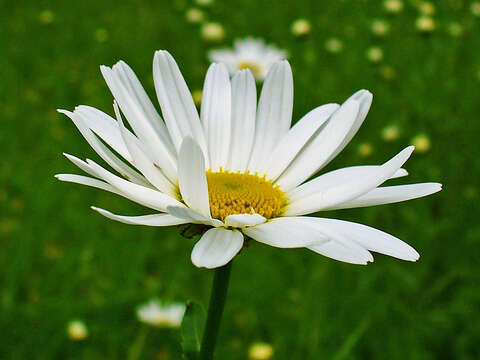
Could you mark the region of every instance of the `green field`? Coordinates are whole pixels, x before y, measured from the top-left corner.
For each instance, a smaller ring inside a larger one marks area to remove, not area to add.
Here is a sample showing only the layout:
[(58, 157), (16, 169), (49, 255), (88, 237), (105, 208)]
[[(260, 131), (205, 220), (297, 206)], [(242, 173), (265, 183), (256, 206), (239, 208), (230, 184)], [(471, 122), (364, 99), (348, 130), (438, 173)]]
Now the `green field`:
[[(111, 1), (0, 1), (0, 39), (2, 43), (0, 97), (0, 140), (4, 154), (0, 166), (0, 359), (125, 359), (146, 328), (135, 317), (136, 306), (152, 297), (177, 301), (192, 299), (207, 304), (213, 272), (192, 266), (189, 255), (194, 241), (180, 237), (175, 228), (165, 229), (129, 226), (105, 219), (88, 208), (93, 204), (122, 214), (149, 213), (143, 208), (106, 192), (56, 181), (54, 173), (80, 173), (61, 152), (101, 161), (66, 117), (56, 112), (57, 108), (71, 109), (85, 103), (112, 114), (112, 97), (99, 71), (99, 64), (111, 65), (123, 58), (136, 72), (150, 95), (155, 99), (151, 69), (154, 50), (167, 49), (175, 57), (191, 90), (201, 89), (208, 64), (207, 50), (231, 45), (235, 37), (258, 36), (288, 51), (295, 82), (294, 120), (321, 103), (341, 102), (358, 89), (367, 88), (375, 95), (368, 118), (352, 142), (325, 170), (354, 165), (384, 163), (421, 133), (430, 139), (430, 148), (423, 152), (416, 151), (405, 167), (411, 175), (394, 183), (437, 181), (443, 183), (444, 191), (427, 198), (378, 207), (328, 212), (322, 215), (371, 225), (398, 236), (416, 248), (422, 256), (415, 264), (380, 255), (367, 267), (340, 263), (304, 249), (284, 250), (255, 243), (235, 259), (218, 349), (218, 359), (246, 359), (249, 346), (257, 340), (273, 344), (276, 359), (300, 360), (333, 359), (480, 359), (480, 230), (479, 213), (480, 19), (471, 9), (471, 1), (455, 0), (436, 2), (435, 31), (421, 34), (414, 25), (419, 14), (418, 1), (403, 0), (403, 12), (388, 15), (381, 1), (266, 1), (260, 0), (220, 1), (204, 7), (185, 0), (121, 2)], [(139, 359), (180, 359), (179, 331), (149, 328)], [(223, 24), (226, 38), (216, 44), (202, 40), (200, 25), (187, 22), (185, 12), (193, 6), (203, 9), (207, 20)], [(83, 319), (89, 330), (89, 337), (80, 343), (69, 340), (65, 328), (71, 319)], [(298, 38), (289, 31), (293, 20), (306, 17), (313, 27), (310, 34)], [(376, 18), (387, 21), (391, 31), (381, 38), (372, 33), (371, 24)], [(382, 129), (393, 124), (401, 130), (393, 142), (382, 139)], [(383, 49), (383, 59), (375, 64), (365, 56), (372, 45)], [(344, 49), (334, 54), (325, 49), (325, 42), (334, 37), (342, 41)], [(373, 150), (370, 155), (358, 150), (367, 146)]]

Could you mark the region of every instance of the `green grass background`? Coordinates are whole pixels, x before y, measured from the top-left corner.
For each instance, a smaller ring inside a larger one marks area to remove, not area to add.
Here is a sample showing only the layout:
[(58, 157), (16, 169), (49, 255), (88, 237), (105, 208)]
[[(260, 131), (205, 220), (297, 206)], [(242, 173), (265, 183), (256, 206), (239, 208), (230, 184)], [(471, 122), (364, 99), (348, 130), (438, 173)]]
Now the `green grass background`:
[[(387, 15), (380, 1), (267, 1), (261, 0), (219, 1), (204, 9), (208, 19), (224, 25), (227, 37), (217, 45), (202, 40), (198, 26), (185, 21), (185, 11), (194, 5), (187, 0), (122, 2), (112, 1), (0, 1), (1, 72), (0, 93), (0, 138), (2, 153), (0, 174), (0, 359), (124, 359), (144, 327), (135, 319), (135, 307), (151, 297), (182, 301), (192, 298), (206, 304), (213, 272), (195, 268), (188, 259), (194, 242), (177, 236), (176, 230), (129, 226), (105, 219), (89, 209), (92, 204), (125, 214), (149, 212), (106, 192), (56, 181), (53, 174), (78, 171), (61, 154), (65, 152), (98, 159), (68, 119), (54, 110), (88, 103), (111, 114), (112, 98), (99, 72), (99, 64), (111, 65), (122, 58), (132, 66), (154, 99), (151, 65), (155, 49), (168, 49), (178, 62), (191, 90), (200, 89), (207, 66), (206, 51), (217, 46), (229, 46), (234, 38), (248, 35), (259, 36), (289, 51), (295, 82), (294, 119), (321, 103), (342, 101), (360, 87), (374, 92), (374, 102), (367, 120), (353, 141), (326, 170), (349, 165), (382, 163), (406, 146), (414, 136), (422, 132), (432, 140), (429, 152), (414, 154), (406, 166), (411, 176), (396, 183), (436, 181), (444, 183), (444, 190), (434, 196), (405, 203), (321, 214), (377, 227), (410, 242), (422, 255), (416, 264), (378, 255), (367, 268), (336, 262), (303, 249), (281, 250), (256, 243), (235, 259), (230, 290), (218, 346), (218, 359), (246, 359), (248, 346), (257, 340), (273, 344), (276, 359), (480, 359), (479, 216), (480, 54), (480, 20), (470, 12), (470, 1), (455, 0), (436, 2), (436, 31), (427, 35), (416, 32), (417, 3), (405, 0), (403, 13)], [(150, 329), (140, 359), (180, 359), (177, 330)], [(84, 342), (70, 342), (66, 333), (66, 324), (75, 317), (85, 321), (90, 335)], [(313, 32), (302, 39), (292, 36), (289, 25), (300, 16), (310, 20)], [(375, 38), (370, 31), (371, 20), (382, 17), (391, 24), (391, 32), (383, 38)], [(392, 143), (382, 140), (380, 130), (391, 123), (399, 126), (402, 135)], [(381, 64), (371, 64), (364, 53), (371, 46), (381, 46), (385, 55)], [(323, 44), (333, 36), (345, 43), (341, 54), (329, 54)], [(453, 37), (447, 31), (450, 22), (459, 22), (464, 28), (463, 36)], [(361, 158), (357, 146), (367, 142), (374, 147), (372, 155)], [(396, 71), (394, 79), (384, 79), (382, 69), (386, 64)], [(54, 13), (50, 23), (40, 20), (45, 9)]]

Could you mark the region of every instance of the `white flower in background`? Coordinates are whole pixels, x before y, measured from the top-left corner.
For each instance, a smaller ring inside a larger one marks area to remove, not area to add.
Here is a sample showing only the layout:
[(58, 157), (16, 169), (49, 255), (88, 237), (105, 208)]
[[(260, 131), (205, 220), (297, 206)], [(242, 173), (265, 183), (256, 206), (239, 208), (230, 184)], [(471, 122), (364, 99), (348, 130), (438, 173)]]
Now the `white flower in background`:
[(375, 46), (368, 48), (366, 52), (366, 56), (369, 61), (373, 63), (377, 63), (382, 61), (383, 59), (383, 51), (380, 47), (376, 46)]
[(392, 13), (392, 14), (401, 12), (403, 9), (403, 2), (400, 0), (385, 0), (384, 3), (384, 7), (387, 12)]
[(212, 4), (213, 2), (213, 0), (195, 0), (195, 3), (201, 6), (208, 6)]
[(392, 141), (397, 140), (400, 134), (400, 128), (396, 125), (392, 125), (389, 125), (383, 128), (381, 132), (381, 137), (386, 141)]
[(291, 26), (291, 31), (293, 35), (298, 36), (303, 36), (309, 34), (311, 31), (311, 24), (309, 20), (302, 18), (294, 21)]
[(153, 299), (137, 308), (137, 316), (140, 322), (159, 327), (170, 327), (175, 328), (180, 326), (186, 309), (185, 305), (181, 303), (174, 303), (167, 305), (163, 305), (157, 300)]
[[(293, 79), (289, 63), (284, 60), (273, 65), (265, 80), (258, 104), (254, 77), (249, 70), (238, 71), (231, 81), (225, 65), (215, 63), (210, 66), (204, 84), (200, 117), (188, 88), (173, 57), (167, 51), (157, 51), (153, 64), (154, 83), (164, 120), (159, 115), (131, 68), (122, 61), (112, 67), (100, 67), (105, 79), (116, 100), (115, 107), (116, 119), (92, 107), (79, 105), (74, 112), (59, 110), (70, 117), (90, 145), (120, 176), (114, 174), (90, 159), (83, 161), (71, 155), (65, 156), (90, 176), (63, 174), (57, 175), (58, 179), (95, 187), (112, 192), (155, 210), (154, 215), (120, 216), (99, 208), (93, 208), (106, 217), (129, 224), (163, 226), (191, 223), (210, 226), (195, 245), (191, 255), (192, 262), (199, 267), (213, 268), (225, 265), (242, 249), (245, 236), (266, 244), (281, 248), (305, 247), (313, 251), (341, 261), (363, 264), (373, 260), (372, 251), (411, 261), (417, 260), (419, 255), (412, 247), (389, 234), (364, 225), (335, 219), (303, 216), (320, 211), (387, 204), (429, 195), (442, 189), (439, 183), (428, 183), (380, 187), (388, 179), (408, 175), (402, 167), (413, 151), (413, 146), (408, 147), (390, 160), (379, 166), (353, 166), (329, 172), (311, 180), (307, 180), (334, 159), (353, 137), (363, 122), (371, 105), (372, 95), (366, 89), (356, 92), (342, 104), (328, 104), (312, 109), (291, 128), (293, 101)], [(126, 129), (120, 113), (121, 109), (133, 131)]]
[(361, 143), (358, 147), (358, 152), (361, 157), (366, 157), (370, 156), (373, 152), (373, 146), (369, 143)]
[(193, 23), (198, 23), (202, 22), (205, 18), (205, 15), (203, 11), (197, 8), (191, 8), (186, 11), (185, 16), (188, 22)]
[(261, 342), (258, 342), (253, 344), (249, 347), (248, 354), (250, 360), (267, 360), (273, 357), (274, 351), (273, 347), (269, 344)]
[(416, 147), (417, 151), (421, 153), (427, 152), (430, 148), (431, 147), (431, 143), (429, 137), (425, 134), (419, 134), (411, 140), (411, 144)]
[(223, 27), (220, 23), (212, 22), (207, 22), (209, 23), (204, 23), (201, 28), (201, 35), (204, 40), (211, 42), (216, 42), (220, 41), (224, 38), (225, 34), (225, 31)]
[(233, 49), (217, 49), (209, 51), (209, 59), (213, 62), (222, 63), (226, 65), (231, 75), (235, 74), (238, 70), (249, 69), (258, 80), (263, 80), (274, 63), (287, 58), (287, 53), (271, 45), (266, 45), (264, 41), (260, 39), (246, 38), (235, 40)]
[(390, 25), (387, 21), (380, 19), (375, 19), (374, 21), (373, 19), (371, 26), (371, 30), (373, 34), (379, 37), (383, 37), (389, 33), (390, 29)]
[(418, 7), (420, 12), (424, 15), (432, 15), (434, 14), (436, 9), (434, 4), (430, 2), (421, 2)]
[(55, 18), (55, 14), (50, 10), (43, 10), (39, 15), (39, 19), (41, 23), (45, 24), (49, 24), (53, 22)]
[(435, 21), (432, 17), (423, 15), (419, 17), (418, 17), (415, 24), (417, 29), (421, 32), (427, 33), (432, 32), (434, 31), (436, 27)]
[(343, 43), (340, 39), (336, 38), (329, 38), (325, 43), (325, 47), (326, 51), (327, 51), (334, 54), (341, 52), (343, 49)]
[(85, 340), (88, 336), (88, 331), (87, 327), (83, 321), (77, 320), (73, 320), (68, 323), (67, 328), (67, 333), (71, 341), (81, 341)]

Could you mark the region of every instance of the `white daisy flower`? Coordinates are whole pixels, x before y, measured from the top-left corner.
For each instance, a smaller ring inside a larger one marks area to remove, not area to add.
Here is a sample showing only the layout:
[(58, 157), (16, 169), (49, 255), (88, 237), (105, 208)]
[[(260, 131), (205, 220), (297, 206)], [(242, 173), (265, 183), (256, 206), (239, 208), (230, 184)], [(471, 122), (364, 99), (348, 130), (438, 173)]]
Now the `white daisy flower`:
[[(131, 68), (121, 61), (111, 68), (102, 65), (101, 71), (116, 100), (115, 111), (117, 120), (90, 106), (78, 106), (74, 112), (59, 110), (70, 117), (90, 145), (120, 176), (114, 174), (90, 159), (83, 161), (71, 155), (65, 156), (90, 176), (62, 174), (56, 176), (61, 180), (92, 186), (115, 193), (157, 211), (152, 215), (130, 216), (117, 215), (99, 208), (93, 208), (106, 217), (128, 224), (155, 226), (166, 226), (190, 223), (205, 225), (209, 227), (192, 249), (191, 260), (198, 267), (215, 268), (225, 265), (242, 249), (246, 236), (262, 243), (281, 248), (305, 247), (313, 251), (344, 262), (363, 264), (373, 260), (372, 251), (411, 261), (417, 260), (419, 255), (412, 247), (389, 234), (364, 225), (335, 219), (304, 216), (319, 211), (377, 205), (398, 202), (429, 195), (442, 189), (439, 183), (427, 183), (378, 187), (388, 179), (408, 175), (402, 167), (413, 151), (413, 146), (408, 147), (390, 160), (379, 166), (353, 166), (326, 173), (312, 180), (307, 180), (328, 164), (348, 144), (363, 122), (371, 105), (372, 95), (366, 89), (356, 92), (342, 104), (328, 104), (312, 109), (291, 128), (293, 101), (293, 79), (289, 63), (284, 60), (273, 65), (266, 79), (257, 106), (255, 81), (250, 70), (239, 70), (231, 81), (225, 65), (215, 63), (210, 66), (205, 79), (200, 117), (187, 86), (173, 57), (167, 51), (157, 51), (153, 64), (154, 82), (164, 121), (158, 113)], [(133, 131), (126, 129), (120, 113), (121, 109)]]
[(137, 316), (140, 321), (147, 324), (159, 327), (180, 327), (186, 308), (184, 304), (180, 303), (174, 303), (167, 305), (162, 305), (157, 299), (153, 299), (137, 308)]
[(233, 49), (218, 49), (209, 51), (209, 59), (213, 62), (224, 63), (227, 67), (231, 75), (234, 75), (238, 70), (249, 69), (253, 74), (257, 80), (263, 80), (272, 66), (277, 62), (287, 57), (286, 51), (281, 50), (271, 45), (266, 45), (262, 39), (246, 38), (244, 39), (237, 39), (234, 43)]
[(81, 341), (85, 340), (88, 336), (89, 334), (88, 329), (86, 325), (83, 321), (79, 320), (71, 320), (67, 325), (67, 333), (69, 337), (72, 341)]

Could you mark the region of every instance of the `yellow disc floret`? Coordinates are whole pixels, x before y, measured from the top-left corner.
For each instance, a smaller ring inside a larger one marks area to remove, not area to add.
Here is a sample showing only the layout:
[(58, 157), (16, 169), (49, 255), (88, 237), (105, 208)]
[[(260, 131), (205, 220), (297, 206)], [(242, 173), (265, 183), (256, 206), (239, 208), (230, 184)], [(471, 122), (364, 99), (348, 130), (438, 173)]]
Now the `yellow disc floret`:
[(260, 64), (248, 61), (242, 61), (238, 63), (237, 67), (239, 70), (250, 69), (250, 70), (256, 78), (257, 77), (261, 76), (262, 72), (262, 67)]
[(212, 217), (224, 221), (227, 216), (234, 214), (256, 213), (261, 215), (268, 219), (281, 215), (286, 204), (287, 200), (284, 192), (276, 185), (262, 177), (248, 173), (235, 173), (227, 171), (213, 172), (209, 170), (206, 172), (208, 187), (210, 208)]

